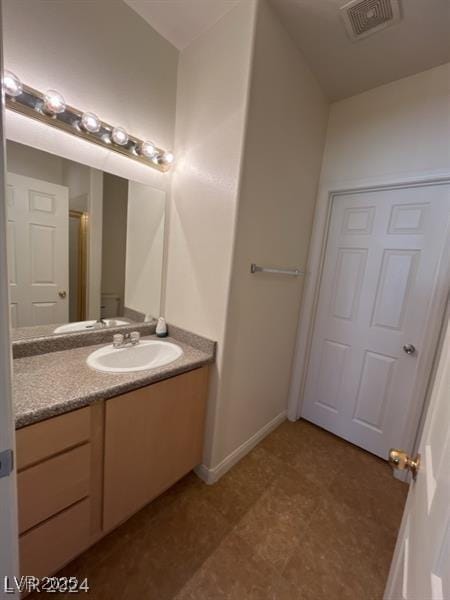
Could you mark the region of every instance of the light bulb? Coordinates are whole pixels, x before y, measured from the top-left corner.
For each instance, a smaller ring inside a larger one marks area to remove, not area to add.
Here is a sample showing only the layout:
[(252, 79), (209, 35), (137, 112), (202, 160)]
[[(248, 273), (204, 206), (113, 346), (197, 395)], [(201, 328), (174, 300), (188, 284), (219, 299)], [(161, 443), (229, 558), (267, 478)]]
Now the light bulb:
[(173, 153), (170, 151), (164, 151), (160, 156), (160, 161), (162, 164), (169, 165), (173, 164), (175, 158)]
[(111, 137), (114, 143), (122, 146), (127, 144), (128, 140), (128, 135), (126, 131), (121, 127), (114, 127), (111, 134)]
[(154, 143), (150, 141), (145, 141), (140, 144), (140, 145), (138, 150), (140, 154), (150, 159), (154, 158), (158, 153), (158, 151)]
[(3, 74), (2, 81), (3, 88), (6, 94), (12, 97), (15, 97), (21, 94), (23, 90), (22, 84), (19, 78), (15, 74), (11, 72), (6, 70)]
[(54, 90), (50, 90), (45, 93), (44, 98), (44, 111), (51, 114), (59, 114), (65, 111), (66, 106), (65, 101), (62, 95), (58, 92)]
[(99, 131), (101, 127), (101, 123), (99, 117), (93, 113), (87, 112), (82, 114), (81, 123), (82, 128), (91, 133), (95, 133)]
[(8, 96), (12, 96), (14, 98), (22, 93), (23, 89), (22, 88), (22, 83), (18, 77), (9, 71), (4, 71), (2, 79), (3, 88)]

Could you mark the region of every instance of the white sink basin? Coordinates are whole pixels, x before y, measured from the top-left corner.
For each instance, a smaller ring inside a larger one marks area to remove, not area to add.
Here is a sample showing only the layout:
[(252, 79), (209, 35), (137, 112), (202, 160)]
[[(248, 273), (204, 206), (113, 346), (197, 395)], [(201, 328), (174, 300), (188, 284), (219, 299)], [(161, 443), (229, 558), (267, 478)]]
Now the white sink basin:
[[(75, 322), (62, 325), (58, 327), (54, 330), (54, 333), (66, 333), (89, 330), (96, 329), (96, 328), (101, 329), (102, 325), (94, 320), (89, 320), (87, 321)], [(111, 318), (109, 319), (104, 319), (107, 327), (114, 327), (122, 325), (130, 325), (129, 321), (121, 319)]]
[(142, 340), (136, 345), (118, 349), (110, 345), (99, 349), (90, 354), (87, 359), (87, 363), (90, 367), (99, 371), (115, 373), (122, 373), (140, 371), (160, 367), (168, 364), (179, 358), (183, 353), (182, 349), (175, 344), (169, 342), (154, 340)]

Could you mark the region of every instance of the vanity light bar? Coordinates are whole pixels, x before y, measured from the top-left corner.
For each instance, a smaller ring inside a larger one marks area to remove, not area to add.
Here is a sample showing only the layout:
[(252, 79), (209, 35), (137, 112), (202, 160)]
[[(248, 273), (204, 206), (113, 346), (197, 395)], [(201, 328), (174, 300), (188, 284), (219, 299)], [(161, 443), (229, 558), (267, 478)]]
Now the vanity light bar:
[(151, 142), (143, 140), (131, 135), (122, 127), (114, 126), (100, 120), (97, 115), (91, 112), (83, 112), (67, 104), (61, 94), (55, 90), (50, 90), (44, 93), (22, 83), (18, 77), (9, 71), (3, 71), (2, 85), (5, 96), (6, 108), (58, 128), (76, 136), (119, 153), (163, 172), (167, 172), (175, 160), (172, 152), (163, 150)]

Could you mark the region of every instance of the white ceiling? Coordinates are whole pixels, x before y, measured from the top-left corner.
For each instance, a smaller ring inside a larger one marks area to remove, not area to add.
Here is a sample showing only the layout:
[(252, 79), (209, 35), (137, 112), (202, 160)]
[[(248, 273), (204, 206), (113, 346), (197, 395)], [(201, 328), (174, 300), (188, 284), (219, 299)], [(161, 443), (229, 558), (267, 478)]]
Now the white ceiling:
[(349, 0), (270, 0), (288, 31), (319, 80), (326, 94), (333, 100), (341, 99), (450, 61), (450, 0), (402, 0), (402, 19), (399, 23), (354, 43), (348, 38), (338, 9)]
[[(354, 43), (348, 38), (338, 9), (349, 0), (269, 0), (285, 27), (315, 73), (325, 92), (331, 100), (338, 100), (450, 61), (450, 0), (402, 0), (402, 20), (397, 24)], [(179, 49), (183, 49), (237, 4), (240, 0), (124, 0), (132, 8), (161, 34)]]
[(240, 0), (123, 0), (164, 37), (180, 50), (186, 47), (198, 36), (214, 24), (227, 12), (237, 4)]

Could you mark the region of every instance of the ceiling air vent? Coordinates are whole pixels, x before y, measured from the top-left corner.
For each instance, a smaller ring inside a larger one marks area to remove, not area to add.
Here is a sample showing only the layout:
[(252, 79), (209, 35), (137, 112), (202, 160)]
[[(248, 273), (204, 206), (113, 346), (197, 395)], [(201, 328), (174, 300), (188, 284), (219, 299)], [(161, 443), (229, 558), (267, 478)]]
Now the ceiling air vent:
[(347, 32), (353, 41), (362, 39), (380, 30), (390, 26), (398, 22), (401, 16), (400, 11), (399, 0), (352, 0), (340, 8)]

